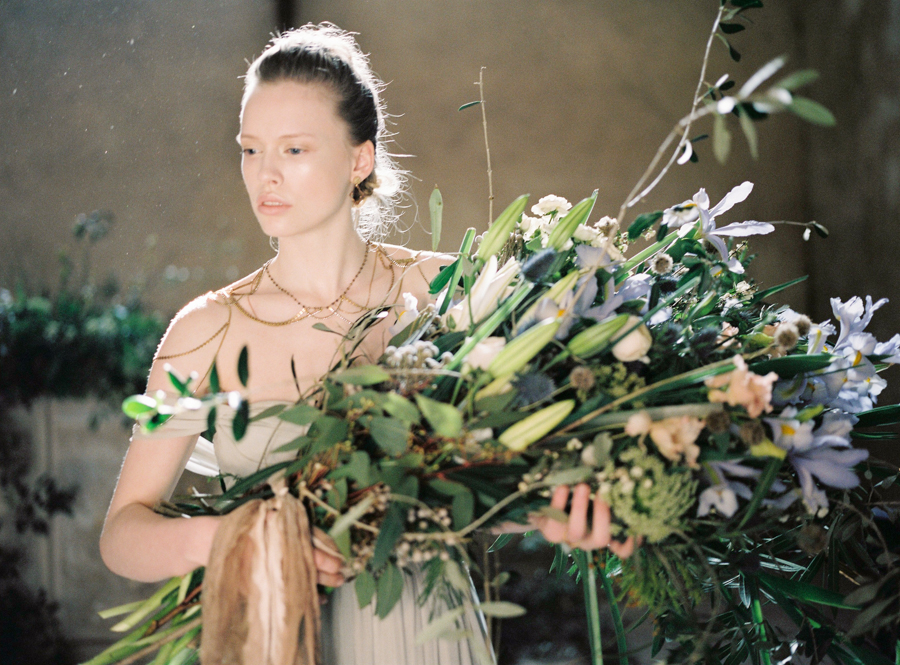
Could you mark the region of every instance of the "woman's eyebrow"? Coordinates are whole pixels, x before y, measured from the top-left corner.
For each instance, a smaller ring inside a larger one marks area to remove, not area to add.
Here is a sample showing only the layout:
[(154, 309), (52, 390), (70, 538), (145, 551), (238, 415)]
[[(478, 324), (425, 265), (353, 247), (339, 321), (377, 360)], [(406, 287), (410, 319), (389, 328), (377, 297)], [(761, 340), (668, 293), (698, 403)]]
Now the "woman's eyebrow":
[[(304, 137), (314, 137), (314, 134), (301, 132), (301, 133), (284, 134), (277, 137), (279, 139), (286, 139)], [(239, 143), (243, 139), (251, 139), (258, 140), (258, 137), (252, 135), (246, 134), (237, 134), (236, 139)]]

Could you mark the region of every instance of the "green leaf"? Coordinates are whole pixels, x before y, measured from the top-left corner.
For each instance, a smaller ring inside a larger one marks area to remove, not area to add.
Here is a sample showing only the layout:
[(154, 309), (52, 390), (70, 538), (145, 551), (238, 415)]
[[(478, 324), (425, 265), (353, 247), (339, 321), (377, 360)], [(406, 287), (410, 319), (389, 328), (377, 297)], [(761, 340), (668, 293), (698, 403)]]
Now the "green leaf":
[(468, 108), (481, 104), (481, 100), (477, 100), (475, 101), (469, 102), (464, 104), (459, 107), (458, 111), (461, 111)]
[(815, 81), (819, 78), (819, 74), (816, 70), (810, 69), (796, 71), (778, 81), (774, 87), (792, 91), (796, 89), (807, 85)]
[(808, 279), (808, 276), (802, 276), (781, 284), (759, 292), (753, 297), (753, 303), (760, 302), (773, 295), (802, 282)]
[(755, 126), (753, 122), (745, 112), (739, 110), (739, 121), (743, 132), (747, 141), (750, 152), (754, 160), (758, 158), (758, 138)]
[(369, 456), (366, 452), (357, 450), (352, 453), (348, 462), (330, 472), (329, 477), (333, 479), (348, 477), (355, 481), (360, 489), (368, 487), (373, 484), (371, 472), (371, 462)]
[[(345, 513), (338, 517), (328, 533), (332, 538), (336, 539), (346, 532), (349, 532), (350, 527), (366, 513), (374, 502), (376, 498), (375, 493), (369, 492), (363, 499), (353, 506)], [(345, 556), (349, 556), (349, 552), (344, 552)]]
[(504, 533), (499, 535), (492, 545), (488, 548), (488, 552), (493, 552), (498, 551), (511, 541), (514, 535), (510, 533)]
[(376, 613), (379, 618), (384, 619), (399, 600), (402, 594), (403, 582), (403, 576), (397, 566), (389, 562), (380, 576), (377, 581)]
[(431, 241), (433, 252), (437, 252), (439, 246), (442, 230), (442, 218), (443, 202), (441, 193), (436, 185), (429, 199), (429, 206), (431, 222), (431, 232), (432, 236)]
[(331, 374), (329, 378), (338, 383), (356, 385), (362, 386), (379, 384), (391, 380), (391, 375), (384, 369), (376, 365), (361, 365), (363, 366), (354, 367)]
[(409, 438), (409, 424), (395, 418), (379, 416), (373, 416), (369, 427), (371, 436), (382, 450), (389, 455), (397, 456), (406, 452)]
[(238, 377), (242, 385), (246, 387), (248, 383), (249, 376), (248, 361), (248, 348), (245, 344), (242, 348), (239, 355), (237, 372), (238, 370)]
[(282, 420), (298, 425), (305, 425), (310, 424), (324, 414), (318, 409), (306, 404), (301, 403), (290, 407), (280, 413), (278, 417)]
[(594, 469), (586, 466), (579, 466), (572, 468), (551, 472), (545, 477), (544, 482), (551, 486), (562, 485), (572, 485), (589, 479), (594, 473)]
[(862, 428), (886, 426), (900, 423), (900, 405), (887, 405), (880, 407), (874, 408), (870, 410), (861, 412), (856, 414), (858, 420), (856, 427)]
[(766, 495), (768, 494), (774, 482), (781, 467), (783, 460), (776, 458), (770, 458), (759, 479), (754, 492), (745, 510), (745, 513), (738, 527), (739, 529), (743, 527), (757, 511)]
[(379, 570), (388, 560), (403, 532), (405, 511), (401, 505), (395, 502), (391, 504), (379, 531), (370, 565), (373, 570)]
[(384, 394), (385, 398), (383, 405), (384, 411), (390, 415), (409, 424), (418, 423), (421, 415), (415, 405), (407, 399), (394, 392), (389, 392)]
[(833, 126), (837, 123), (834, 115), (825, 107), (821, 104), (810, 99), (798, 96), (794, 96), (792, 102), (787, 108), (794, 113), (803, 119), (813, 124), (828, 127)]
[(781, 379), (788, 379), (798, 375), (823, 369), (829, 366), (834, 359), (833, 355), (826, 353), (809, 355), (791, 355), (773, 359), (755, 362), (749, 365), (749, 369), (758, 374), (766, 374), (774, 371)]
[(434, 478), (428, 481), (428, 486), (435, 491), (446, 496), (455, 496), (468, 491), (467, 487), (461, 483), (440, 478)]
[(747, 28), (742, 24), (738, 24), (720, 23), (719, 26), (723, 33), (728, 34), (733, 34), (744, 30)]
[(482, 612), (487, 616), (502, 618), (513, 618), (527, 614), (525, 608), (515, 603), (503, 601), (482, 602), (479, 606)]
[(157, 411), (157, 403), (154, 398), (144, 395), (134, 395), (124, 400), (122, 409), (126, 416), (133, 419), (141, 415)]
[(179, 395), (183, 397), (190, 396), (189, 381), (184, 380), (170, 365), (166, 365), (166, 370), (171, 384)]
[(460, 606), (444, 612), (435, 619), (429, 623), (420, 631), (416, 634), (416, 644), (423, 644), (431, 640), (443, 637), (448, 633), (456, 628), (456, 621), (462, 616), (465, 611), (465, 606)]
[(467, 489), (465, 492), (457, 494), (453, 497), (451, 509), (453, 520), (454, 529), (459, 530), (467, 526), (472, 522), (474, 513), (474, 498), (471, 492)]
[(236, 411), (232, 424), (232, 431), (236, 441), (240, 441), (246, 433), (249, 422), (249, 401), (242, 399)]
[(763, 572), (758, 572), (754, 574), (765, 587), (772, 588), (786, 595), (805, 602), (825, 605), (842, 609), (858, 609), (858, 606), (847, 604), (842, 594), (824, 589), (814, 585), (787, 578), (779, 577)]
[(634, 240), (640, 237), (646, 230), (650, 228), (663, 217), (663, 211), (657, 211), (650, 213), (644, 213), (638, 216), (628, 227), (627, 233), (630, 240)]
[(376, 580), (370, 571), (365, 569), (357, 576), (354, 585), (360, 610), (370, 604), (376, 591)]
[(315, 421), (308, 434), (309, 437), (315, 439), (317, 446), (321, 448), (325, 448), (346, 440), (348, 436), (349, 425), (346, 420), (332, 416), (323, 416)]
[(731, 147), (731, 134), (726, 125), (724, 119), (721, 115), (715, 115), (713, 129), (713, 149), (714, 155), (719, 163), (724, 164), (729, 154)]
[(458, 257), (453, 263), (441, 267), (439, 273), (431, 282), (429, 288), (429, 295), (437, 295), (449, 282), (460, 263), (460, 259)]
[(437, 435), (448, 438), (455, 438), (461, 434), (463, 421), (462, 415), (456, 407), (432, 399), (416, 393), (415, 399), (420, 410), (431, 425)]
[(217, 362), (214, 360), (213, 364), (210, 371), (209, 381), (210, 387), (210, 391), (213, 393), (217, 393), (221, 392), (220, 380), (217, 368)]
[(267, 408), (250, 418), (250, 422), (254, 422), (272, 417), (278, 416), (288, 408), (286, 405), (278, 404)]

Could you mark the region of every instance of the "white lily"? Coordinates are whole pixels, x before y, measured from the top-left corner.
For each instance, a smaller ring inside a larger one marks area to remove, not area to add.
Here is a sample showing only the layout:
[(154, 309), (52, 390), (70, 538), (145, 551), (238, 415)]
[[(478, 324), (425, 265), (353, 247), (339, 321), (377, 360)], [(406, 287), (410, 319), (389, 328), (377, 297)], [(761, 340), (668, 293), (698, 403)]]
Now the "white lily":
[(514, 258), (509, 259), (503, 267), (498, 269), (498, 263), (496, 255), (492, 255), (485, 265), (472, 287), (468, 296), (450, 308), (443, 317), (443, 322), (449, 327), (455, 330), (467, 330), (472, 323), (477, 323), (494, 311), (501, 301), (509, 295), (512, 289), (510, 285), (520, 271), (520, 266)]

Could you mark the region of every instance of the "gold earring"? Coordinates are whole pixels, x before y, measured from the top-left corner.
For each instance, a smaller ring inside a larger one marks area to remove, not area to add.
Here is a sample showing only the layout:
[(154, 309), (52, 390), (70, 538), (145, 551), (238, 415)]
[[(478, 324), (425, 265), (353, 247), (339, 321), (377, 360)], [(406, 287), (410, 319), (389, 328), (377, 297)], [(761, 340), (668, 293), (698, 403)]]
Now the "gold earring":
[(360, 180), (357, 176), (352, 180), (353, 188), (350, 193), (350, 197), (353, 201), (356, 206), (363, 200), (363, 195), (359, 185), (360, 185)]

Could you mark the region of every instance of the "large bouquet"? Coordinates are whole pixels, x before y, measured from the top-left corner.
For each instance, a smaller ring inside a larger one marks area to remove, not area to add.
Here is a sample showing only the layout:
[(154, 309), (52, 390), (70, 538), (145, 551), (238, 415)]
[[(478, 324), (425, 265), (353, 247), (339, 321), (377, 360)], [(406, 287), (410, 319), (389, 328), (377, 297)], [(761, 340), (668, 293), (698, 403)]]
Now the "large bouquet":
[[(576, 573), (584, 583), (594, 663), (601, 663), (598, 587), (608, 596), (621, 664), (627, 662), (627, 632), (618, 605), (641, 605), (655, 623), (653, 653), (664, 649), (669, 662), (789, 662), (795, 653), (841, 663), (893, 663), (879, 652), (896, 642), (900, 602), (896, 518), (879, 494), (897, 479), (897, 469), (869, 458), (852, 440), (889, 436), (882, 428), (900, 421), (900, 406), (874, 406), (885, 385), (879, 371), (900, 360), (900, 334), (882, 343), (864, 330), (885, 300), (832, 299), (833, 321), (816, 322), (770, 300), (789, 284), (764, 288), (744, 274), (751, 256), (744, 238), (774, 231), (773, 225), (752, 220), (720, 225), (719, 219), (751, 194), (752, 184), (744, 181), (713, 206), (704, 190), (665, 210), (640, 215), (620, 229), (628, 208), (642, 195), (642, 182), (616, 219), (593, 215), (595, 194), (574, 205), (550, 195), (530, 207), (523, 195), (502, 212), (477, 245), (471, 228), (456, 259), (430, 285), (435, 301), (421, 304), (409, 295), (395, 316), (392, 342), (376, 365), (355, 364), (358, 342), (385, 313), (373, 310), (345, 335), (342, 360), (305, 401), (253, 416), (285, 420), (309, 429), (281, 450), (296, 450), (296, 457), (240, 480), (220, 495), (201, 496), (160, 507), (178, 514), (225, 514), (282, 486), (304, 502), (313, 524), (329, 532), (352, 567), (360, 606), (374, 602), (378, 616), (388, 615), (400, 596), (406, 565), (425, 567), (428, 593), (445, 596), (450, 607), (425, 629), (420, 639), (470, 638), (487, 660), (490, 646), (456, 625), (473, 604), (490, 616), (513, 616), (521, 609), (501, 601), (480, 602), (471, 593), (465, 544), (476, 530), (525, 520), (534, 512), (565, 521), (565, 512), (548, 507), (552, 487), (585, 482), (611, 506), (613, 536), (643, 541), (630, 558), (559, 547), (554, 567)], [(159, 648), (155, 663), (186, 663), (196, 659), (203, 570), (165, 584), (150, 600), (108, 612), (132, 613), (117, 626), (131, 634), (90, 663), (111, 663)], [(828, 112), (792, 93), (811, 76), (802, 72), (771, 84), (780, 60), (759, 71), (733, 96), (727, 79), (703, 86), (686, 121), (678, 123), (670, 162), (690, 160), (689, 126), (698, 117), (737, 115), (749, 140), (755, 115), (787, 109), (819, 122)], [(249, 405), (238, 393), (191, 397), (189, 380), (171, 375), (181, 397), (174, 405), (162, 395), (133, 397), (124, 408), (149, 430), (183, 410), (235, 410), (232, 428), (239, 439), (250, 421)], [(719, 11), (713, 34), (730, 18), (754, 3), (738, 2)], [(642, 250), (630, 251), (630, 242), (646, 239)], [(811, 222), (805, 231), (826, 232)]]

